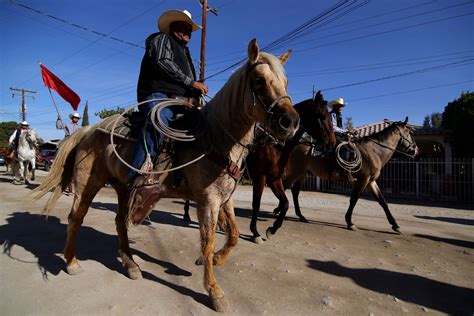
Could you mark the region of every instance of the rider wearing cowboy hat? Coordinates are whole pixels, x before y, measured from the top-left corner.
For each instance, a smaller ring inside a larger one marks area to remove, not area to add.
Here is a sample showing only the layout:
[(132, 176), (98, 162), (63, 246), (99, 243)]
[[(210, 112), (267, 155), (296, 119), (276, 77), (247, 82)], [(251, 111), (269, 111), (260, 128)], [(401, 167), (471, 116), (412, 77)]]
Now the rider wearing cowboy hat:
[(23, 121), (20, 126), (20, 127), (16, 129), (10, 137), (9, 140), (9, 145), (11, 146), (11, 150), (10, 157), (14, 157), (15, 156), (17, 152), (17, 148), (21, 134), (25, 132), (29, 129), (29, 125), (27, 121)]
[[(192, 19), (191, 14), (186, 10), (170, 10), (163, 13), (158, 20), (158, 26), (159, 32), (150, 35), (146, 40), (146, 50), (142, 62), (137, 87), (137, 96), (138, 102), (160, 98), (191, 98), (200, 94), (207, 95), (208, 87), (197, 80), (191, 56), (187, 46), (194, 31), (201, 29)], [(138, 170), (145, 160), (145, 151), (144, 138), (148, 149), (153, 158), (157, 153), (157, 148), (160, 143), (160, 135), (153, 128), (147, 129), (140, 136), (134, 148), (132, 164)], [(168, 126), (176, 112), (180, 110), (177, 108), (166, 108), (161, 111), (160, 115), (163, 122)], [(158, 102), (154, 101), (139, 105), (139, 111), (144, 118), (148, 118), (148, 113)], [(132, 169), (129, 174), (132, 183), (138, 173)]]
[(347, 130), (343, 128), (342, 117), (341, 111), (343, 107), (344, 107), (348, 104), (344, 102), (343, 98), (337, 98), (336, 100), (330, 101), (328, 105), (331, 109), (330, 113), (334, 132), (336, 133), (343, 134), (347, 132)]
[[(330, 113), (333, 127), (336, 137), (336, 144), (340, 144), (342, 142), (347, 138), (348, 130), (343, 128), (341, 109), (347, 105), (342, 98), (338, 98), (328, 103), (328, 105), (331, 109)], [(346, 161), (349, 161), (351, 158), (351, 153), (350, 149), (347, 145), (343, 145), (340, 151), (341, 158)], [(337, 174), (342, 172), (342, 176), (347, 178), (348, 182), (353, 182), (354, 180), (350, 172), (346, 170), (334, 170), (336, 178)]]
[(59, 129), (63, 129), (65, 133), (65, 138), (69, 137), (72, 134), (82, 127), (77, 123), (80, 119), (80, 115), (76, 112), (74, 114), (70, 115), (71, 121), (71, 123), (63, 125), (63, 123), (60, 115), (58, 115), (56, 123), (56, 128)]

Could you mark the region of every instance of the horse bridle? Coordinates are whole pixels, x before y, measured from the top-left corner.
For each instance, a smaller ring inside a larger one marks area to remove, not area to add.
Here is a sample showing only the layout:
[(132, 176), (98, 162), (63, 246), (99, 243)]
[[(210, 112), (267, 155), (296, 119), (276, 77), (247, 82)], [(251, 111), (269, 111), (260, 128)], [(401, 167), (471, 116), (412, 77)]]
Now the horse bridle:
[(32, 149), (36, 147), (36, 145), (37, 141), (35, 141), (31, 140), (31, 139), (30, 135), (31, 131), (29, 128), (26, 132), (25, 138), (28, 143), (28, 144), (31, 150)]
[[(278, 140), (268, 131), (266, 126), (267, 122), (271, 121), (274, 114), (273, 109), (278, 102), (283, 99), (289, 99), (292, 103), (292, 98), (288, 95), (282, 95), (277, 97), (268, 105), (264, 102), (258, 92), (253, 88), (252, 84), (250, 84), (250, 88), (252, 93), (253, 101), (253, 105), (255, 108), (258, 102), (269, 115), (266, 121), (264, 126), (262, 127), (262, 131), (271, 139), (277, 143), (284, 145), (284, 142)], [(250, 74), (258, 65), (269, 64), (268, 62), (259, 61), (249, 66), (246, 70), (246, 75), (249, 79), (250, 82)], [(244, 95), (245, 97), (245, 92)]]
[[(416, 156), (415, 154), (411, 155), (407, 153), (410, 149), (413, 149), (416, 153), (416, 150), (414, 150), (417, 146), (415, 142), (410, 140), (404, 136), (398, 125), (397, 127), (396, 126), (397, 130), (398, 130), (400, 135), (400, 139), (395, 148), (385, 145), (379, 142), (372, 138), (370, 138), (371, 141), (377, 144), (382, 147), (384, 147), (398, 153), (402, 154), (411, 158), (413, 158)], [(401, 142), (401, 140), (409, 144), (402, 149), (403, 150), (400, 150), (396, 149), (400, 146)]]
[[(256, 105), (258, 100), (261, 106), (265, 109), (268, 114), (272, 115), (274, 114), (272, 110), (273, 110), (274, 106), (281, 100), (286, 98), (290, 100), (290, 102), (292, 102), (292, 98), (288, 95), (283, 95), (279, 96), (272, 101), (270, 105), (264, 104), (266, 103), (262, 100), (260, 95), (253, 88), (251, 84), (251, 90), (253, 98), (253, 102), (254, 108)], [(251, 66), (247, 68), (246, 73), (247, 77), (251, 78), (250, 77), (251, 72), (255, 69), (256, 66), (260, 65), (265, 64), (269, 65), (269, 63), (261, 61), (260, 61), (251, 65)]]

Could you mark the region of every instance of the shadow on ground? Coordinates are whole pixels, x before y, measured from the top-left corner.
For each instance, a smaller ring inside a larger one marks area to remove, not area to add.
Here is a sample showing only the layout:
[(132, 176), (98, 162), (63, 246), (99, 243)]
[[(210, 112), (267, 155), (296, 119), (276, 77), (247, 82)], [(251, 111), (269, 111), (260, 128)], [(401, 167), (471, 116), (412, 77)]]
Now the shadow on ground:
[(445, 243), (461, 247), (472, 249), (474, 249), (474, 242), (464, 240), (447, 238), (434, 236), (419, 234), (414, 234), (415, 237), (427, 239), (432, 241)]
[(414, 217), (422, 219), (432, 220), (445, 222), (457, 224), (472, 226), (474, 226), (474, 219), (455, 218), (451, 217), (430, 216), (417, 215), (414, 216)]
[(452, 285), (416, 275), (373, 268), (363, 269), (345, 267), (334, 261), (321, 261), (308, 258), (307, 263), (310, 268), (335, 276), (348, 278), (358, 285), (372, 291), (393, 296), (408, 303), (413, 303), (430, 309), (449, 314), (456, 315), (472, 315), (474, 311), (474, 290), (469, 288)]
[[(0, 243), (3, 247), (3, 254), (20, 263), (37, 265), (44, 280), (48, 280), (53, 275), (58, 275), (61, 271), (65, 271), (65, 263), (62, 256), (63, 249), (66, 237), (67, 224), (61, 224), (59, 218), (52, 216), (46, 217), (26, 212), (13, 212), (6, 218), (7, 224), (0, 226)], [(77, 257), (80, 261), (89, 260), (97, 261), (109, 269), (126, 274), (117, 256), (118, 244), (118, 237), (101, 232), (87, 226), (82, 226), (77, 238)], [(189, 296), (198, 302), (209, 307), (210, 303), (207, 295), (197, 292), (159, 277), (148, 271), (143, 271), (144, 278), (164, 285), (184, 295)], [(182, 269), (172, 263), (157, 259), (137, 250), (132, 250), (133, 255), (141, 257), (145, 261), (161, 266), (166, 274), (181, 276), (192, 276), (191, 272)], [(13, 254), (12, 249), (16, 246), (22, 247), (36, 258), (27, 261), (17, 258)]]

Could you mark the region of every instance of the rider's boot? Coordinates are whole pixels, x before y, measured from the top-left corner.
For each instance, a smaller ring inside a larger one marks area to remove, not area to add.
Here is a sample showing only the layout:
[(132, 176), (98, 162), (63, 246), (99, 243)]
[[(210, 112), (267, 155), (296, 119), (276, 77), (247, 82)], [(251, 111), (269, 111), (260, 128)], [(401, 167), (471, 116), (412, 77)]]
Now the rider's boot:
[(143, 173), (130, 180), (129, 189), (130, 196), (129, 199), (129, 220), (135, 225), (140, 224), (149, 214), (152, 211), (155, 204), (166, 192), (166, 187), (163, 185), (161, 180), (165, 178), (166, 172), (155, 174), (146, 173), (151, 171), (155, 172), (167, 170), (171, 165), (171, 160), (166, 152), (161, 152), (157, 160), (159, 161), (154, 168), (149, 156), (140, 169)]

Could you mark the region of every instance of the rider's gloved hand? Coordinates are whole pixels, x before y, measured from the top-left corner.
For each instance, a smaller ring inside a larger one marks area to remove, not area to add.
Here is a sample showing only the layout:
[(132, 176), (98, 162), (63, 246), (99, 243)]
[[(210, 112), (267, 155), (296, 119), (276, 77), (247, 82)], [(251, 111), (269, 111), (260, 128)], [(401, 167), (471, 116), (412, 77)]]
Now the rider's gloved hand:
[(208, 91), (208, 87), (202, 83), (198, 81), (194, 81), (192, 85), (194, 89), (199, 90), (203, 95), (207, 95)]

